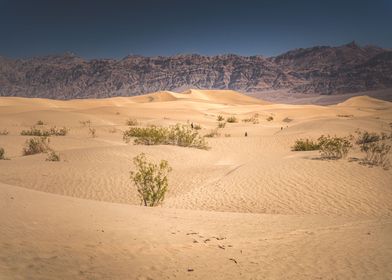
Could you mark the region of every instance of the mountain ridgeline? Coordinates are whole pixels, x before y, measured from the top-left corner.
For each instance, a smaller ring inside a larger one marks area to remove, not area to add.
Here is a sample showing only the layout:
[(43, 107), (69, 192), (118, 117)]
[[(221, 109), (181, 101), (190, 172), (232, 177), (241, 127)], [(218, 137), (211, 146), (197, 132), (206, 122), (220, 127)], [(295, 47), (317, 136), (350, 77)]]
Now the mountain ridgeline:
[(388, 88), (392, 88), (392, 50), (372, 46), (362, 47), (353, 42), (349, 44), (337, 47), (324, 46), (293, 50), (275, 57), (227, 55), (207, 56), (192, 54), (161, 57), (128, 56), (120, 60), (110, 59), (99, 59), (87, 60), (68, 53), (63, 55), (37, 57), (26, 59), (11, 59), (0, 56), (0, 96), (17, 96), (61, 99), (84, 98), (100, 98), (118, 96), (130, 96), (163, 90), (170, 90), (174, 91), (189, 88), (214, 89), (229, 89), (245, 92), (258, 92), (274, 90), (288, 90), (294, 93), (331, 94), (349, 93)]

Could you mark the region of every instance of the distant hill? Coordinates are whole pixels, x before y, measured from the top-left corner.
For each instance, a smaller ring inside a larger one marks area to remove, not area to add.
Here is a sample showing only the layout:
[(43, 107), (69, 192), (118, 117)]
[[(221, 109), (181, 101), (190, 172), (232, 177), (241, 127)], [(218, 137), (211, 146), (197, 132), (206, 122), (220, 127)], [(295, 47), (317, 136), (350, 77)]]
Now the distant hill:
[(99, 98), (117, 96), (131, 96), (158, 91), (182, 91), (189, 88), (210, 89), (229, 89), (244, 92), (258, 92), (284, 89), (294, 93), (307, 93), (327, 95), (358, 92), (379, 89), (392, 88), (392, 50), (372, 46), (362, 47), (353, 42), (339, 47), (320, 46), (311, 48), (293, 50), (275, 57), (227, 55), (207, 56), (192, 54), (161, 57), (128, 56), (120, 60), (110, 59), (99, 59), (87, 60), (70, 53), (60, 55), (19, 59), (0, 58), (0, 96), (42, 97), (60, 99), (83, 98)]

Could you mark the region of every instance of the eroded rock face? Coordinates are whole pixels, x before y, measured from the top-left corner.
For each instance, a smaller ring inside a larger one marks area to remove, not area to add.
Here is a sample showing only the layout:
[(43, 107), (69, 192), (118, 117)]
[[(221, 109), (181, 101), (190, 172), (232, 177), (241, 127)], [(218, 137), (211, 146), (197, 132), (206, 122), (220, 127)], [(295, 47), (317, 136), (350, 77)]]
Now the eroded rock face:
[(128, 96), (163, 90), (174, 90), (188, 88), (231, 89), (246, 92), (251, 92), (278, 89), (288, 89), (293, 92), (326, 94), (345, 93), (392, 87), (392, 51), (375, 47), (361, 47), (353, 43), (337, 47), (317, 47), (293, 50), (276, 57), (225, 55), (216, 56), (182, 55), (163, 57), (128, 56), (120, 60), (104, 59), (86, 60), (71, 54), (14, 60), (0, 57), (0, 96), (20, 96), (64, 99), (77, 98), (99, 98), (115, 96)]

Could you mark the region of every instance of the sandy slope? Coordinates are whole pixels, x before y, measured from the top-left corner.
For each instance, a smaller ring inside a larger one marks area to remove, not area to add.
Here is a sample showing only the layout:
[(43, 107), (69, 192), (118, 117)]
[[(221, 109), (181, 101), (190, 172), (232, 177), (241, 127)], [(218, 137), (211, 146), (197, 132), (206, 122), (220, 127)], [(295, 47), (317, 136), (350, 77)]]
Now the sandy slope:
[[(392, 277), (392, 218), (392, 171), (360, 165), (354, 159), (362, 156), (355, 150), (350, 153), (349, 160), (329, 161), (319, 160), (317, 152), (293, 152), (289, 149), (296, 139), (306, 137), (316, 138), (323, 134), (349, 135), (359, 128), (371, 131), (388, 132), (392, 121), (392, 103), (368, 97), (355, 97), (337, 105), (329, 106), (271, 104), (231, 91), (211, 91), (191, 90), (183, 93), (163, 92), (129, 98), (60, 101), (40, 99), (0, 98), (0, 131), (7, 128), (11, 134), (0, 137), (0, 147), (4, 147), (10, 160), (0, 162), (0, 219), (2, 226), (0, 232), (0, 279), (151, 279), (334, 279), (387, 279)], [(225, 125), (220, 137), (207, 139), (212, 149), (208, 151), (170, 146), (141, 146), (123, 143), (121, 134), (129, 117), (137, 118), (142, 125), (154, 124), (161, 125), (191, 122), (202, 125), (202, 135), (215, 128), (217, 115), (234, 116), (241, 120), (258, 113), (259, 124), (241, 122)], [(162, 208), (150, 209), (134, 206), (140, 203), (129, 179), (132, 158), (141, 152), (155, 159), (167, 159), (174, 169), (170, 177), (170, 191)], [(68, 136), (51, 138), (51, 146), (61, 154), (62, 162), (46, 162), (45, 155), (21, 156), (22, 145), (28, 137), (18, 135), (20, 131), (34, 125), (37, 120), (43, 120), (47, 126), (68, 126), (71, 130)], [(87, 127), (80, 123), (87, 119), (97, 131), (97, 138), (89, 137)], [(267, 116), (273, 116), (273, 121), (266, 121)], [(222, 241), (212, 237), (226, 237)]]

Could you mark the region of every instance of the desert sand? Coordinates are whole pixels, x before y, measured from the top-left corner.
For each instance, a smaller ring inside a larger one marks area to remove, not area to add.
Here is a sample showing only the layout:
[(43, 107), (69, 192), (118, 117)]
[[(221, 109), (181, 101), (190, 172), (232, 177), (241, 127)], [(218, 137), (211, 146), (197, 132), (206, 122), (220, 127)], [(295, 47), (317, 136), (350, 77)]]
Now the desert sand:
[[(376, 132), (391, 132), (392, 103), (365, 96), (353, 97), (339, 104), (326, 106), (278, 104), (260, 100), (233, 91), (189, 90), (182, 93), (164, 91), (141, 96), (66, 101), (9, 97), (0, 97), (0, 131), (7, 128), (9, 135), (0, 135), (0, 145), (10, 160), (0, 160), (0, 279), (392, 279), (392, 171), (359, 164), (355, 159), (361, 156), (358, 150), (351, 151), (347, 160), (320, 160), (318, 151), (302, 152), (290, 151), (294, 141), (300, 138), (317, 138), (323, 134), (346, 136), (358, 129)], [(203, 135), (216, 128), (218, 115), (238, 117), (239, 123), (227, 123), (218, 137), (208, 138), (209, 150), (162, 145), (154, 146), (127, 144), (121, 138), (128, 118), (138, 119), (140, 126), (199, 123)], [(141, 206), (135, 189), (129, 177), (133, 157), (142, 152), (154, 160), (166, 159), (174, 169), (169, 178), (169, 191), (162, 206), (151, 208)], [(47, 162), (45, 154), (22, 156), (22, 149), (27, 136), (21, 136), (20, 131), (34, 126), (39, 119), (47, 126), (70, 127), (68, 136), (51, 137), (50, 146), (60, 153), (61, 162)], [(89, 137), (89, 128), (81, 123), (88, 120), (96, 130), (97, 138)], [(259, 124), (240, 121), (258, 113)]]

